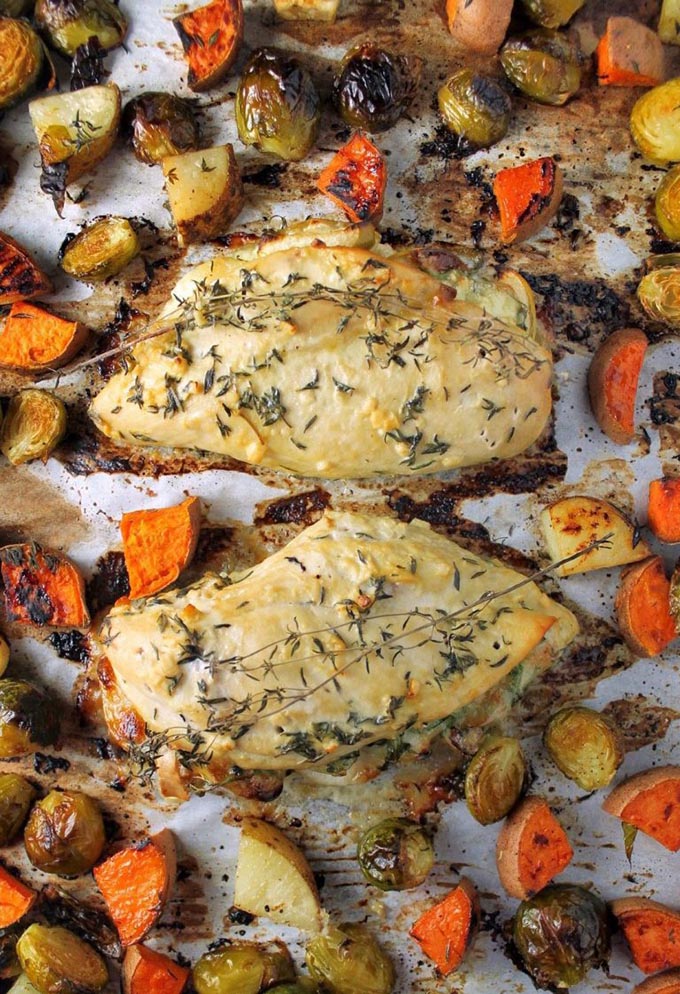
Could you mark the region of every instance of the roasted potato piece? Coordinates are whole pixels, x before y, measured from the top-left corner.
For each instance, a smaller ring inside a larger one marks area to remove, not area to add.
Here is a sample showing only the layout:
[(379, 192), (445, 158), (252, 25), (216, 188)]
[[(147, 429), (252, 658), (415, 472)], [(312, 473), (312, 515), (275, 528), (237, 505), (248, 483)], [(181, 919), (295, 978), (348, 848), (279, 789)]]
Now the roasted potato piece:
[(283, 20), (296, 20), (319, 21), (333, 24), (336, 18), (340, 0), (274, 0), (274, 5), (277, 15)]
[(173, 23), (179, 35), (189, 67), (188, 84), (193, 91), (202, 92), (216, 85), (226, 76), (236, 57), (243, 38), (244, 20), (241, 0), (213, 0), (207, 5), (181, 15), (174, 19)]
[(515, 898), (525, 899), (540, 891), (567, 867), (573, 857), (573, 849), (563, 827), (546, 802), (540, 797), (531, 796), (525, 798), (512, 812), (503, 825), (497, 839), (496, 861), (500, 881), (507, 894)]
[(349, 126), (377, 133), (391, 128), (408, 109), (416, 93), (422, 69), (422, 60), (416, 56), (398, 55), (384, 49), (371, 42), (365, 42), (351, 48), (345, 55), (333, 83), (333, 97), (340, 116)]
[(543, 740), (545, 747), (553, 761), (564, 775), (578, 784), (583, 790), (592, 791), (605, 787), (610, 783), (624, 759), (625, 753), (621, 736), (618, 730), (605, 715), (583, 706), (571, 706), (562, 709), (552, 715), (544, 731)]
[(55, 745), (59, 735), (59, 720), (57, 710), (52, 702), (35, 686), (25, 681), (20, 681), (3, 678), (0, 682), (0, 758), (5, 759), (28, 755)]
[(525, 788), (528, 776), (528, 769), (519, 739), (501, 736), (490, 736), (485, 740), (468, 765), (465, 778), (465, 797), (469, 811), (480, 824), (487, 825), (500, 821), (513, 809)]
[(50, 926), (34, 923), (23, 934), (17, 944), (17, 952), (22, 968), (31, 982), (43, 993), (56, 994), (96, 994), (104, 989), (108, 982), (108, 972), (105, 961), (92, 947), (69, 931), (59, 926)]
[(127, 31), (127, 20), (117, 4), (109, 0), (46, 0), (37, 0), (35, 8), (35, 23), (48, 41), (51, 47), (68, 57), (73, 56), (78, 48), (88, 42), (92, 37), (96, 37), (99, 45), (106, 50), (114, 48), (121, 44)]
[(395, 982), (395, 971), (390, 959), (364, 925), (352, 923), (330, 928), (312, 939), (307, 948), (306, 963), (311, 977), (332, 994), (392, 994)]
[(650, 90), (637, 100), (631, 112), (630, 127), (633, 140), (646, 159), (655, 164), (663, 166), (680, 160), (680, 78), (674, 78)]
[(680, 44), (680, 0), (662, 0), (657, 32), (662, 42), (676, 45)]
[(105, 216), (97, 218), (83, 226), (78, 234), (69, 234), (61, 245), (59, 252), (59, 262), (64, 272), (78, 280), (91, 283), (103, 281), (120, 273), (139, 253), (141, 249), (137, 232), (128, 218), (113, 216)]
[(24, 831), (24, 843), (29, 860), (37, 869), (62, 876), (78, 876), (91, 870), (102, 853), (106, 840), (103, 818), (98, 804), (86, 794), (75, 791), (53, 790), (34, 805)]
[(170, 93), (150, 91), (141, 94), (128, 102), (123, 111), (122, 120), (123, 135), (132, 147), (135, 155), (139, 161), (149, 164), (160, 163), (164, 157), (179, 154), (199, 148), (199, 129), (198, 120), (192, 102)]
[(43, 71), (45, 57), (43, 45), (38, 35), (26, 21), (0, 16), (0, 49), (2, 56), (0, 63), (0, 109), (7, 109), (25, 98), (37, 84)]
[(510, 22), (513, 4), (512, 0), (455, 0), (446, 0), (446, 11), (449, 29), (453, 37), (464, 49), (481, 54), (492, 55), (496, 53), (502, 44)]
[(622, 444), (628, 444), (633, 441), (635, 430), (634, 416), (638, 382), (648, 343), (647, 337), (637, 328), (626, 328), (614, 332), (605, 339), (593, 356), (588, 373), (588, 388), (591, 407), (600, 428), (612, 441)]
[(12, 465), (17, 465), (37, 459), (46, 461), (65, 435), (67, 423), (66, 407), (60, 399), (47, 390), (27, 389), (12, 397), (0, 430), (0, 449)]
[(14, 840), (24, 825), (32, 803), (36, 796), (37, 792), (30, 782), (23, 777), (13, 773), (0, 774), (0, 845), (5, 846)]
[(434, 850), (430, 836), (416, 823), (404, 818), (389, 818), (381, 821), (364, 832), (359, 842), (357, 856), (360, 868), (367, 881), (382, 890), (404, 890), (419, 886), (427, 877), (434, 864)]
[[(579, 556), (555, 570), (556, 575), (567, 576), (576, 573), (608, 568), (642, 560), (650, 555), (649, 546), (640, 539), (638, 529), (615, 507), (607, 501), (582, 495), (559, 499), (541, 511), (541, 521), (548, 553), (553, 562), (573, 556)], [(579, 554), (595, 542), (603, 543), (585, 553)]]
[(181, 245), (202, 241), (223, 234), (240, 212), (244, 202), (243, 188), (239, 169), (231, 145), (224, 145), (164, 158), (162, 164), (168, 198)]
[(463, 68), (454, 73), (438, 91), (439, 110), (448, 128), (460, 138), (462, 151), (471, 151), (492, 146), (506, 135), (510, 124), (511, 102), (507, 93), (493, 77), (476, 72), (469, 68)]
[(7, 234), (0, 232), (0, 305), (6, 305), (39, 297), (51, 292), (52, 288), (51, 282), (21, 245)]

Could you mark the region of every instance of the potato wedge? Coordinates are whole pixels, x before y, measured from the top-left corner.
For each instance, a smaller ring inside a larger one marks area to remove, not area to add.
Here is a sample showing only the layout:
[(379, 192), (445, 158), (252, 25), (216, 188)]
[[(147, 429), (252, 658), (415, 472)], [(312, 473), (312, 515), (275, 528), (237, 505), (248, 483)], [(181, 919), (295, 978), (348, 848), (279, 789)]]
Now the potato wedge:
[(240, 212), (244, 199), (241, 177), (231, 145), (224, 145), (167, 157), (162, 160), (162, 165), (170, 207), (178, 233), (178, 239), (181, 245), (202, 241), (223, 233)]
[(255, 915), (266, 917), (280, 924), (289, 925), (311, 933), (318, 933), (322, 926), (322, 913), (318, 891), (310, 866), (302, 853), (279, 829), (261, 820), (249, 818), (243, 822), (236, 872), (234, 906)]
[(51, 292), (52, 284), (23, 247), (7, 234), (0, 232), (0, 305), (6, 305), (39, 297)]
[(624, 573), (616, 596), (615, 607), (618, 624), (626, 643), (633, 652), (642, 657), (654, 657), (664, 650), (678, 635), (676, 624), (670, 610), (670, 585), (665, 573), (663, 561), (660, 556), (654, 556), (628, 568)]
[(614, 332), (599, 346), (592, 359), (588, 373), (588, 388), (591, 407), (597, 423), (607, 437), (620, 444), (628, 444), (633, 441), (635, 429), (634, 418), (636, 395), (639, 377), (648, 343), (647, 337), (638, 328), (625, 328)]
[(449, 30), (454, 39), (468, 51), (491, 55), (497, 52), (502, 44), (510, 22), (513, 4), (513, 0), (447, 0), (446, 9)]
[(680, 766), (669, 765), (654, 768), (634, 775), (617, 786), (605, 800), (602, 806), (604, 811), (647, 834), (673, 853), (680, 851)]
[(646, 543), (639, 538), (638, 530), (623, 513), (606, 500), (582, 495), (557, 500), (542, 511), (540, 517), (548, 553), (553, 563), (580, 553), (595, 542), (609, 536), (607, 542), (556, 569), (554, 574), (562, 576), (637, 562), (650, 556), (650, 550)]

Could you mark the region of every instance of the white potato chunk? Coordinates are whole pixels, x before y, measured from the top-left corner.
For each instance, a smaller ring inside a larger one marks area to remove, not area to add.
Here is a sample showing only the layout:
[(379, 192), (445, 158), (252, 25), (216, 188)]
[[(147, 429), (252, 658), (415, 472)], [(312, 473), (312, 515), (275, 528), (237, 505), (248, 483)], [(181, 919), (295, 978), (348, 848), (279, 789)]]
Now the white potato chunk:
[(606, 500), (578, 495), (556, 501), (541, 512), (541, 521), (548, 553), (554, 562), (570, 557), (608, 536), (607, 541), (556, 570), (557, 575), (565, 576), (581, 572), (609, 568), (642, 560), (651, 554), (649, 548), (640, 538), (636, 528), (620, 511)]
[(243, 188), (239, 169), (231, 145), (222, 145), (165, 157), (162, 161), (167, 193), (180, 244), (199, 242), (224, 233), (241, 210), (244, 200)]

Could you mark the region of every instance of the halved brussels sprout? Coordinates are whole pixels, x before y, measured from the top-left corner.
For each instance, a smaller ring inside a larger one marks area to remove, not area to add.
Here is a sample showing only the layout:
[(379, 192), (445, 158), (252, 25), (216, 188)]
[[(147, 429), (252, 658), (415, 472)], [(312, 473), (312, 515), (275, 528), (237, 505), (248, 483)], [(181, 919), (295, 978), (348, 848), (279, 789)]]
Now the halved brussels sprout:
[(646, 159), (655, 164), (662, 165), (680, 161), (680, 76), (649, 90), (637, 100), (631, 112), (630, 126), (633, 140)]
[(668, 261), (668, 265), (658, 261), (653, 257), (647, 261), (647, 266), (652, 268), (642, 279), (638, 285), (637, 294), (639, 300), (646, 313), (653, 319), (663, 322), (673, 327), (680, 327), (680, 264), (676, 255), (669, 255), (656, 258)]
[(536, 896), (521, 903), (513, 919), (513, 943), (525, 967), (538, 986), (551, 988), (566, 989), (582, 981), (590, 969), (606, 965), (610, 951), (610, 928), (608, 912), (604, 901), (594, 892), (574, 884), (560, 884), (547, 886)]
[(36, 459), (46, 460), (65, 435), (67, 423), (66, 408), (62, 401), (49, 391), (29, 388), (11, 398), (0, 432), (0, 450), (14, 466)]
[(581, 78), (580, 52), (575, 42), (564, 34), (547, 30), (536, 30), (506, 42), (500, 54), (501, 63), (508, 78), (525, 96), (540, 103), (551, 105), (563, 105), (579, 90)]
[(313, 938), (307, 946), (306, 961), (311, 978), (332, 994), (391, 994), (395, 983), (395, 972), (391, 960), (364, 926), (352, 923), (330, 928), (325, 932)]
[(127, 30), (127, 21), (120, 9), (112, 0), (37, 0), (35, 8), (35, 20), (38, 27), (53, 48), (66, 56), (73, 56), (78, 48), (94, 36), (103, 49), (112, 49), (121, 44)]
[(624, 758), (624, 750), (620, 734), (606, 716), (582, 705), (563, 708), (551, 717), (545, 729), (543, 738), (544, 744), (551, 757), (562, 773), (586, 791), (592, 791), (606, 786), (610, 783)]
[(658, 224), (666, 237), (673, 241), (680, 241), (680, 166), (675, 166), (663, 178), (656, 192), (655, 199), (655, 211)]
[(63, 876), (76, 876), (87, 872), (95, 865), (103, 850), (106, 840), (103, 818), (98, 803), (85, 794), (73, 791), (52, 790), (47, 796), (34, 805), (24, 831), (24, 843), (29, 860), (38, 869)]
[(527, 776), (527, 765), (520, 742), (516, 738), (497, 736), (491, 736), (485, 741), (469, 763), (465, 779), (465, 797), (468, 808), (475, 819), (482, 825), (488, 825), (501, 820), (512, 810), (525, 788)]
[(295, 981), (295, 970), (290, 955), (281, 942), (273, 948), (246, 942), (236, 942), (202, 956), (193, 968), (193, 981), (197, 994), (257, 994), (274, 986)]
[(320, 120), (320, 99), (311, 75), (296, 59), (275, 49), (261, 48), (254, 52), (246, 64), (237, 89), (235, 105), (235, 114), (239, 137), (244, 144), (249, 145), (288, 161), (299, 161), (309, 153), (316, 139)]
[(416, 887), (426, 879), (434, 863), (434, 852), (431, 839), (419, 825), (404, 818), (390, 818), (382, 821), (368, 829), (360, 839), (358, 847), (358, 861), (364, 877), (371, 883), (383, 890), (402, 890)]
[(44, 994), (97, 994), (105, 988), (108, 982), (108, 971), (104, 959), (85, 942), (61, 926), (46, 926), (34, 922), (23, 934), (17, 944), (17, 952), (22, 968), (33, 985)]
[(334, 100), (340, 115), (346, 124), (375, 133), (390, 129), (407, 109), (415, 96), (422, 68), (422, 60), (416, 56), (397, 55), (383, 49), (371, 42), (364, 42), (353, 47), (345, 55), (333, 83)]
[(10, 773), (0, 774), (0, 847), (11, 843), (24, 825), (32, 803), (38, 793), (30, 782), (20, 775)]
[(199, 148), (199, 126), (192, 102), (170, 93), (151, 91), (141, 94), (129, 102), (123, 110), (122, 121), (123, 135), (132, 147), (138, 160), (150, 164), (158, 163), (166, 156), (181, 153)]
[(28, 95), (38, 82), (44, 67), (44, 48), (39, 36), (27, 22), (0, 16), (0, 51), (2, 55), (0, 62), (0, 109), (6, 109), (12, 106)]
[(137, 232), (128, 218), (114, 216), (104, 216), (95, 219), (83, 226), (79, 233), (67, 235), (59, 250), (59, 265), (69, 275), (84, 282), (100, 282), (118, 274), (140, 253), (141, 248)]
[(0, 682), (0, 759), (17, 757), (33, 753), (55, 744), (59, 735), (59, 725), (58, 710), (50, 700), (36, 687), (29, 682), (2, 678)]
[(449, 129), (461, 138), (462, 147), (471, 151), (491, 146), (502, 139), (508, 131), (511, 111), (511, 101), (504, 89), (491, 77), (464, 67), (452, 75), (438, 92), (439, 109)]
[(521, 0), (521, 5), (529, 18), (541, 27), (555, 29), (568, 23), (577, 11), (584, 6), (585, 0)]

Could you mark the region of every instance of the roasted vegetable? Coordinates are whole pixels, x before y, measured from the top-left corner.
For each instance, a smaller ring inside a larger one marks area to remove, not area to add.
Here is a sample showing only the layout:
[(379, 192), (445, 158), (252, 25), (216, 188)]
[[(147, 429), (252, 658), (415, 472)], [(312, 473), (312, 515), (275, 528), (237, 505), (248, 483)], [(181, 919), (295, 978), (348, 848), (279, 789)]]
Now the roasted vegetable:
[(552, 759), (563, 774), (587, 791), (597, 790), (608, 785), (615, 775), (624, 758), (623, 742), (617, 729), (605, 715), (583, 706), (570, 706), (560, 710), (552, 716), (546, 726), (543, 737), (544, 745)]
[(25, 249), (7, 234), (0, 232), (0, 305), (5, 305), (42, 296), (52, 291), (51, 281), (40, 269)]
[(446, 0), (446, 11), (449, 30), (454, 39), (466, 50), (488, 55), (495, 54), (502, 44), (510, 22), (513, 4), (512, 0)]
[(22, 100), (37, 84), (43, 71), (45, 56), (42, 42), (28, 22), (0, 16), (0, 49), (2, 56), (0, 63), (0, 109), (7, 109)]
[(680, 0), (662, 0), (661, 9), (657, 28), (659, 36), (662, 42), (676, 45), (680, 44)]
[(0, 929), (7, 929), (22, 919), (34, 905), (37, 898), (35, 892), (24, 884), (0, 864)]
[(312, 978), (332, 994), (390, 994), (395, 985), (395, 973), (391, 961), (373, 937), (361, 924), (344, 924), (339, 928), (331, 927), (311, 940), (307, 947), (306, 956), (307, 967)]
[(362, 133), (356, 133), (336, 154), (320, 175), (317, 182), (319, 190), (340, 206), (351, 221), (358, 222), (374, 219), (379, 220), (382, 214), (384, 194), (387, 180), (387, 168), (385, 159), (377, 147)]
[(274, 5), (277, 15), (283, 20), (295, 20), (318, 21), (331, 23), (335, 21), (340, 0), (274, 0)]
[(656, 32), (630, 17), (622, 16), (615, 16), (608, 19), (605, 33), (600, 40), (596, 51), (598, 84), (603, 85), (626, 86), (654, 86), (662, 82), (664, 77), (664, 53), (662, 44)]
[(182, 994), (190, 975), (189, 969), (176, 963), (167, 956), (141, 945), (134, 945), (127, 950), (123, 964), (122, 977), (123, 994)]
[(73, 56), (78, 48), (88, 42), (89, 38), (96, 37), (101, 47), (107, 50), (114, 48), (121, 44), (127, 31), (127, 21), (119, 7), (111, 0), (37, 0), (35, 8), (35, 20), (39, 29), (46, 38), (50, 46), (66, 56)]
[(638, 328), (625, 328), (613, 332), (600, 345), (592, 358), (588, 373), (588, 388), (591, 407), (601, 430), (613, 441), (619, 444), (628, 444), (633, 441), (635, 430), (635, 406), (638, 383), (648, 343), (647, 337)]
[(647, 260), (647, 266), (649, 270), (639, 283), (637, 291), (638, 300), (648, 315), (653, 319), (664, 323), (674, 328), (680, 327), (680, 255), (670, 254), (666, 256), (654, 256)]
[[(16, 952), (16, 944), (20, 935), (21, 923), (17, 923), (17, 925), (3, 930), (0, 935), (0, 978), (6, 981), (13, 979), (21, 975), (21, 967)], [(22, 994), (38, 994), (26, 979), (26, 989)], [(17, 994), (21, 994), (21, 988), (13, 986), (10, 990)]]
[(541, 521), (548, 553), (553, 563), (571, 556), (577, 557), (555, 570), (557, 574), (563, 576), (640, 561), (650, 555), (649, 547), (640, 537), (638, 528), (613, 505), (602, 499), (579, 495), (561, 499), (552, 503), (541, 512)]
[(390, 818), (382, 821), (368, 829), (362, 836), (359, 842), (357, 855), (360, 868), (367, 881), (382, 890), (404, 890), (419, 886), (427, 877), (434, 863), (434, 851), (431, 839), (419, 825), (404, 818)]
[(511, 100), (505, 91), (493, 77), (475, 71), (469, 68), (463, 68), (454, 73), (438, 91), (439, 110), (448, 128), (460, 138), (461, 150), (472, 151), (493, 145), (505, 136), (509, 128), (511, 111)]
[(99, 954), (85, 942), (66, 929), (58, 926), (50, 926), (34, 923), (23, 934), (17, 944), (17, 952), (22, 968), (31, 982), (44, 994), (96, 994), (104, 989), (108, 982), (108, 971), (105, 962)]
[(565, 35), (550, 30), (535, 30), (517, 38), (511, 39), (503, 46), (500, 57), (505, 74), (523, 95), (540, 103), (551, 105), (563, 105), (579, 90), (581, 79), (580, 54), (576, 43)]
[(151, 91), (141, 94), (127, 103), (122, 113), (122, 133), (131, 146), (138, 160), (148, 164), (158, 163), (166, 156), (178, 154), (199, 148), (199, 124), (192, 102), (170, 93)]
[(53, 790), (34, 805), (24, 831), (24, 843), (29, 860), (39, 870), (64, 876), (75, 876), (83, 874), (92, 869), (102, 853), (106, 840), (103, 818), (98, 804), (86, 794), (74, 791)]
[(84, 344), (89, 333), (87, 327), (79, 322), (67, 320), (29, 302), (16, 302), (12, 307), (0, 332), (0, 368), (10, 368), (28, 372), (37, 372), (61, 367), (77, 354)]
[(663, 477), (649, 482), (647, 521), (649, 527), (658, 538), (667, 543), (680, 543), (680, 477)]
[(610, 953), (610, 929), (606, 905), (596, 892), (571, 884), (559, 884), (547, 887), (535, 897), (521, 903), (513, 919), (513, 943), (525, 967), (536, 983), (542, 987), (565, 989), (582, 981), (590, 969), (605, 966)]
[(538, 797), (528, 797), (517, 806), (503, 825), (497, 841), (496, 860), (500, 880), (505, 890), (510, 896), (525, 899), (539, 892), (568, 866), (573, 856), (573, 849), (562, 826), (545, 801)]
[(207, 5), (181, 15), (174, 19), (173, 23), (179, 35), (189, 67), (188, 84), (193, 91), (202, 92), (218, 84), (226, 75), (234, 62), (243, 38), (244, 20), (241, 0), (213, 0)]
[[(319, 989), (314, 982), (306, 978), (298, 978), (295, 982), (278, 985), (269, 989), (272, 994), (319, 994)], [(660, 992), (660, 994), (675, 994), (675, 992)]]
[(84, 44), (78, 47), (71, 61), (70, 84), (70, 90), (74, 91), (103, 83), (107, 75), (104, 65), (106, 51), (99, 43), (97, 38), (93, 36)]
[(201, 514), (201, 501), (195, 497), (189, 497), (180, 504), (172, 507), (129, 512), (124, 514), (121, 523), (121, 530), (125, 560), (130, 583), (130, 598), (148, 596), (161, 590), (174, 583), (193, 558), (200, 532)]
[(237, 88), (235, 107), (236, 122), (240, 139), (245, 145), (254, 145), (262, 151), (290, 161), (299, 161), (308, 154), (315, 142), (320, 120), (320, 99), (310, 73), (295, 59), (275, 49), (261, 48), (252, 55), (246, 64)]
[(506, 244), (530, 238), (544, 227), (557, 212), (563, 193), (563, 181), (562, 170), (552, 157), (545, 157), (500, 170), (494, 178), (493, 191), (498, 207), (501, 226), (501, 241)]
[(120, 959), (122, 955), (122, 948), (116, 931), (109, 919), (102, 911), (78, 900), (70, 894), (49, 883), (41, 892), (41, 911), (50, 924), (62, 925), (74, 932), (97, 949), (104, 956), (115, 959)]
[(385, 50), (370, 42), (365, 42), (354, 47), (346, 53), (333, 82), (333, 94), (336, 107), (346, 124), (375, 133), (390, 129), (405, 112), (415, 96), (422, 67), (422, 61), (419, 57), (398, 55)]
[(268, 947), (247, 942), (233, 942), (201, 957), (193, 968), (193, 982), (198, 994), (258, 994), (275, 986), (295, 980), (295, 970), (290, 956), (284, 946)]
[(169, 203), (181, 245), (202, 241), (225, 233), (231, 223), (239, 214), (244, 202), (243, 188), (239, 169), (231, 145), (224, 145), (164, 158), (162, 164)]
[(28, 975), (22, 973), (10, 989), (8, 994), (42, 994), (30, 981), (27, 976)]
[(623, 575), (615, 600), (615, 609), (619, 628), (629, 648), (638, 655), (644, 657), (658, 656), (678, 635), (677, 625), (670, 611), (670, 585), (666, 575), (663, 561), (660, 556), (654, 556), (628, 568)]
[(46, 390), (26, 389), (12, 397), (0, 430), (0, 449), (13, 466), (37, 459), (46, 460), (62, 439), (66, 431), (67, 421), (66, 408), (60, 399)]
[(423, 953), (433, 960), (440, 974), (445, 977), (459, 966), (476, 933), (480, 916), (479, 898), (475, 886), (466, 878), (461, 878), (460, 883), (440, 901), (424, 913), (412, 926), (410, 933), (420, 945)]
[(12, 773), (2, 773), (0, 777), (0, 846), (4, 846), (13, 841), (23, 827), (37, 792), (30, 782), (20, 775)]
[(619, 899), (611, 902), (611, 910), (624, 934), (636, 966), (645, 973), (651, 974), (666, 969), (680, 966), (680, 912), (650, 899), (637, 897)]
[(86, 604), (83, 578), (75, 566), (64, 556), (44, 550), (35, 543), (6, 546), (0, 549), (0, 574), (2, 581), (7, 619), (27, 625), (78, 628), (86, 627), (89, 623), (89, 615)]
[(680, 76), (650, 90), (637, 100), (631, 112), (630, 126), (633, 140), (646, 159), (658, 166), (680, 161)]
[(69, 275), (84, 282), (100, 282), (118, 274), (141, 252), (138, 234), (128, 218), (114, 216), (103, 216), (85, 224), (79, 233), (68, 235), (59, 249), (59, 262), (63, 270)]
[(648, 978), (639, 984), (633, 989), (632, 994), (680, 994), (680, 968), (669, 970)]
[(617, 786), (602, 804), (603, 810), (645, 833), (672, 852), (680, 852), (680, 766), (662, 766), (636, 774)]
[(512, 810), (521, 795), (527, 780), (527, 765), (519, 739), (500, 736), (491, 736), (485, 740), (468, 765), (465, 778), (465, 797), (468, 808), (475, 819), (482, 825), (488, 825), (501, 820)]
[(9, 645), (5, 637), (0, 634), (0, 677), (4, 676), (8, 667), (10, 659), (10, 650)]
[(666, 238), (672, 241), (680, 241), (680, 166), (675, 166), (667, 172), (658, 186), (655, 197), (655, 211), (657, 222)]
[(584, 4), (586, 0), (521, 0), (521, 6), (532, 21), (538, 25), (545, 28), (554, 29), (565, 25)]
[(59, 735), (58, 707), (39, 690), (28, 682), (2, 678), (0, 682), (0, 758), (7, 759), (34, 753), (55, 744)]

